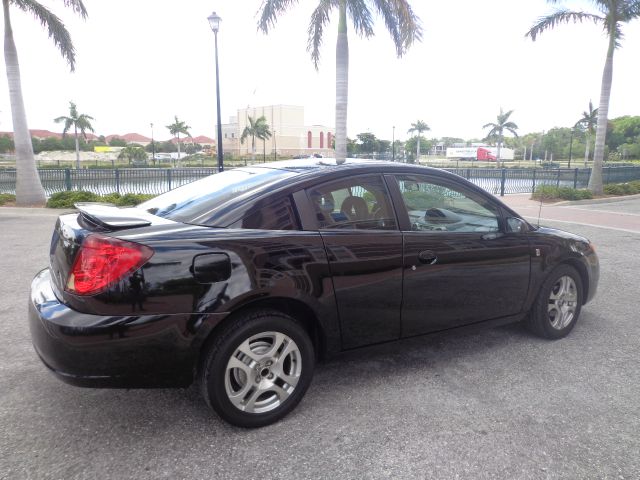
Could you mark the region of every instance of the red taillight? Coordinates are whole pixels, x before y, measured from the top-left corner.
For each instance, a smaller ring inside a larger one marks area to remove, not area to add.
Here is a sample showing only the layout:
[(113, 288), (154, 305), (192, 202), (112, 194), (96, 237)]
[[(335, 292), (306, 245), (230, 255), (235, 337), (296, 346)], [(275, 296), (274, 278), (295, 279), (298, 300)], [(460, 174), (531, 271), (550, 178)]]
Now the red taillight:
[(66, 287), (67, 292), (79, 295), (90, 295), (98, 293), (127, 274), (135, 271), (150, 259), (154, 252), (148, 247), (135, 243), (92, 233), (83, 242), (71, 269)]

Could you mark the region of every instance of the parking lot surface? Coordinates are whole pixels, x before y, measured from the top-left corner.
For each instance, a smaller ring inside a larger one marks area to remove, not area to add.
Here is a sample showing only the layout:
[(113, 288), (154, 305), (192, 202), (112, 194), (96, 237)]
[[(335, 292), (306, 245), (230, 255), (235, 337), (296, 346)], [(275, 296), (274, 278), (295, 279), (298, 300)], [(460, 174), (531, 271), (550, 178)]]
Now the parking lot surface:
[[(0, 479), (73, 479), (171, 479), (436, 478), (449, 479), (640, 478), (640, 316), (637, 305), (640, 270), (640, 216), (634, 218), (639, 231), (606, 228), (548, 220), (541, 222), (582, 234), (596, 243), (602, 269), (598, 296), (583, 309), (579, 323), (567, 338), (557, 341), (540, 340), (516, 325), (464, 334), (431, 336), (355, 351), (320, 365), (307, 395), (293, 413), (277, 424), (257, 430), (245, 430), (225, 425), (208, 409), (195, 388), (184, 390), (95, 390), (72, 387), (58, 381), (43, 366), (32, 349), (26, 319), (28, 289), (32, 276), (47, 264), (47, 250), (56, 212), (0, 208)], [(640, 207), (640, 198), (624, 208), (624, 212), (635, 215)], [(613, 210), (610, 204), (594, 207), (600, 210)]]

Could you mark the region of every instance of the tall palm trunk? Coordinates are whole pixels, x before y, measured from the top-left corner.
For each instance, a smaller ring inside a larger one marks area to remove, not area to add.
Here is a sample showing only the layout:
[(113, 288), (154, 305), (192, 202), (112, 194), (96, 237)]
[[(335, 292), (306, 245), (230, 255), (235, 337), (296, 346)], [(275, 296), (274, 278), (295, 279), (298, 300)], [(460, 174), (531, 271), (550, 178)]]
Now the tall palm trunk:
[(349, 58), (347, 30), (346, 0), (341, 0), (339, 7), (339, 16), (338, 35), (336, 47), (336, 115), (335, 148), (336, 161), (339, 165), (345, 162), (347, 153), (347, 114), (348, 92), (348, 68)]
[(587, 167), (588, 162), (589, 158), (590, 148), (590, 142), (591, 140), (589, 132), (587, 132), (586, 137), (586, 144), (584, 160), (584, 166)]
[(255, 163), (256, 159), (255, 139), (255, 135), (252, 135), (252, 163)]
[(76, 168), (80, 170), (80, 164), (79, 145), (78, 134), (76, 125), (74, 125), (75, 142), (76, 162)]
[(603, 194), (603, 181), (602, 174), (607, 124), (609, 103), (612, 83), (613, 57), (615, 46), (615, 38), (613, 34), (610, 34), (607, 55), (603, 71), (596, 134), (594, 153), (593, 166), (588, 186), (591, 191), (596, 194)]
[(21, 87), (21, 79), (18, 58), (11, 25), (9, 10), (9, 0), (3, 0), (3, 6), (5, 33), (4, 40), (4, 51), (6, 70), (9, 88), (13, 124), (17, 174), (16, 183), (16, 203), (20, 206), (43, 206), (46, 201), (46, 195), (40, 181), (35, 162), (31, 138), (27, 123), (25, 110)]
[(420, 146), (421, 140), (420, 131), (418, 131), (416, 146), (416, 158), (415, 163), (419, 164), (420, 162)]
[[(501, 144), (503, 140), (503, 136), (501, 132), (498, 139), (497, 149), (496, 160), (496, 166), (500, 166), (501, 164)], [(504, 167), (504, 162), (502, 162), (502, 167)]]

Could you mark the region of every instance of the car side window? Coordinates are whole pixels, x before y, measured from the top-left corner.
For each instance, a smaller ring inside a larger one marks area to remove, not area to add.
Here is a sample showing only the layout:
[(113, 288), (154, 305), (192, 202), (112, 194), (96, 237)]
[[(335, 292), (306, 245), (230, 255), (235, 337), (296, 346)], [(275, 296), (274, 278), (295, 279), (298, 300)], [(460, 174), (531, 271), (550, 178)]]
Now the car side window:
[(267, 230), (299, 230), (299, 224), (290, 198), (286, 196), (268, 205), (251, 210), (240, 220), (231, 225), (231, 228), (237, 228)]
[(361, 176), (324, 184), (310, 189), (307, 193), (320, 229), (397, 230), (397, 225), (386, 186), (380, 176)]
[(435, 181), (421, 176), (409, 175), (396, 177), (404, 203), (411, 225), (411, 229), (415, 231), (444, 232), (459, 232), (463, 233), (478, 232), (495, 232), (499, 230), (498, 214), (496, 208), (489, 202), (481, 196), (467, 190)]

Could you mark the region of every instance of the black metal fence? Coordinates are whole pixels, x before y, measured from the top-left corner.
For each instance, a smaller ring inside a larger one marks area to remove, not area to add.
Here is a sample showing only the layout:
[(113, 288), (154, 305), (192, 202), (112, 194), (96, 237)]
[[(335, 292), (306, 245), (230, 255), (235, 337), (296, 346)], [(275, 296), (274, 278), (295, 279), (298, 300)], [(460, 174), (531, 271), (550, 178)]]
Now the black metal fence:
[[(62, 191), (85, 190), (100, 194), (117, 193), (137, 193), (160, 194), (177, 187), (215, 173), (216, 168), (132, 168), (128, 169), (40, 169), (39, 174), (47, 195)], [(576, 188), (586, 188), (591, 172), (590, 168), (563, 169), (499, 168), (447, 168), (446, 170), (463, 177), (491, 193), (502, 195), (512, 193), (532, 193), (538, 185), (566, 186)], [(603, 172), (604, 183), (617, 183), (640, 179), (640, 167), (604, 167)], [(16, 173), (14, 169), (0, 170), (0, 193), (15, 193)]]

